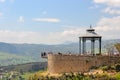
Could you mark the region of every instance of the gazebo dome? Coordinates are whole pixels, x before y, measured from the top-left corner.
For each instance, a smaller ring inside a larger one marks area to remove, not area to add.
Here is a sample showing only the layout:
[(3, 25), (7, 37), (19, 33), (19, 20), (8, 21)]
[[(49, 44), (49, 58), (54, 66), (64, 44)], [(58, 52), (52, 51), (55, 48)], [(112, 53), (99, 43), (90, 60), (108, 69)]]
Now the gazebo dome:
[(87, 29), (85, 34), (80, 37), (89, 37), (87, 38), (91, 37), (89, 38), (93, 37), (97, 37), (96, 38), (102, 37), (96, 33), (95, 30), (96, 29), (92, 29), (90, 26), (90, 29)]

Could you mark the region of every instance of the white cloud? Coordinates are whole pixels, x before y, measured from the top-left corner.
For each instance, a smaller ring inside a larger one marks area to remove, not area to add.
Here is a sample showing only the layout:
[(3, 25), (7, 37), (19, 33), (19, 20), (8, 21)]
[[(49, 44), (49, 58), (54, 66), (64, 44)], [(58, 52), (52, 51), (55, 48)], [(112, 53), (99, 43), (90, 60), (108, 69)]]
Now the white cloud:
[(120, 9), (116, 9), (109, 7), (107, 7), (107, 8), (103, 10), (103, 12), (111, 14), (120, 14)]
[(20, 16), (18, 20), (18, 22), (24, 23), (25, 21), (23, 16)]
[(120, 7), (120, 0), (94, 0), (95, 3), (99, 3), (103, 4), (114, 7)]
[[(85, 31), (85, 28), (73, 28), (75, 29), (71, 29), (67, 30), (67, 29), (61, 32), (54, 32), (50, 33), (47, 37), (51, 44), (52, 43), (55, 44), (53, 43), (58, 44), (63, 43), (67, 41), (77, 42), (78, 41), (78, 37), (82, 35)], [(83, 30), (84, 30), (84, 31), (83, 32)]]
[(0, 0), (1, 3), (5, 2), (5, 0)]
[(94, 0), (94, 2), (99, 3), (104, 3), (108, 0)]
[(103, 12), (114, 15), (116, 14), (120, 14), (120, 0), (93, 0), (94, 2), (94, 3), (107, 5), (105, 7), (105, 9), (103, 9)]
[(103, 18), (96, 24), (99, 25), (103, 25), (101, 26), (106, 25), (116, 27), (116, 26), (120, 26), (120, 16), (116, 16), (118, 17), (107, 18)]
[[(96, 34), (97, 33), (102, 36), (103, 36), (103, 39), (120, 39), (120, 16), (118, 16), (109, 18), (104, 17), (101, 19), (99, 20), (101, 21), (98, 21), (95, 27), (92, 27), (96, 30)], [(78, 41), (78, 37), (83, 35), (85, 32), (87, 28), (89, 28), (89, 26), (87, 27), (83, 27), (79, 26), (78, 28), (67, 29), (60, 33), (61, 37), (62, 40), (62, 38), (66, 41), (70, 41), (68, 40), (73, 41)]]
[(78, 37), (83, 29), (81, 28), (75, 28), (77, 29), (66, 30), (61, 33), (62, 36), (70, 36), (75, 35), (76, 36), (77, 35)]
[(88, 8), (89, 9), (96, 9), (100, 7), (97, 5), (95, 5)]
[(120, 16), (116, 16), (118, 17), (107, 18), (103, 18), (98, 22), (96, 27), (95, 28), (102, 36), (103, 34), (104, 39), (113, 39), (118, 38), (116, 39), (120, 38), (120, 34), (119, 36), (120, 32)]
[[(6, 2), (6, 0), (0, 0), (1, 3)], [(9, 0), (10, 2), (14, 2), (14, 0)]]
[(60, 22), (60, 20), (56, 18), (34, 18), (31, 20), (35, 21), (42, 22)]
[(113, 16), (110, 18), (102, 17), (104, 18), (100, 19), (100, 22), (99, 20), (95, 28), (102, 36), (103, 34), (103, 38), (106, 39), (112, 39), (119, 38), (120, 36), (119, 37), (120, 31), (120, 16), (115, 16), (114, 18), (114, 15), (119, 15), (120, 13), (120, 0), (93, 0), (94, 2), (98, 4), (99, 3), (105, 5), (104, 9), (102, 11), (108, 14), (111, 14)]
[(44, 34), (39, 32), (24, 31), (12, 31), (4, 30), (0, 30), (0, 42), (4, 42), (15, 43), (35, 43), (39, 44), (37, 43), (52, 44), (57, 44), (64, 43), (66, 41), (71, 41), (75, 42), (73, 41), (78, 41), (78, 37), (80, 36), (80, 33), (83, 33), (82, 30), (83, 32), (83, 28), (79, 29), (81, 28), (77, 28), (73, 30), (72, 29), (68, 30), (66, 30), (59, 32), (52, 32)]
[(40, 33), (27, 31), (28, 32), (22, 31), (18, 32), (20, 31), (12, 31), (4, 30), (0, 30), (0, 42), (4, 42), (17, 43), (40, 43), (40, 41), (41, 41), (39, 37), (41, 37)]
[[(75, 27), (77, 26), (72, 26), (75, 28), (68, 29), (68, 28), (60, 32), (52, 32), (44, 34), (39, 32), (25, 31), (12, 31), (4, 30), (0, 30), (0, 42), (4, 42), (17, 43), (35, 43), (39, 44), (37, 43), (52, 44), (58, 44), (63, 43), (67, 41), (78, 42), (79, 38), (78, 40), (78, 37), (83, 35), (85, 32), (87, 28), (88, 27), (83, 27), (79, 26), (78, 28), (78, 25), (76, 29)], [(120, 36), (119, 37), (120, 31), (120, 26), (119, 28), (120, 24), (119, 22), (120, 20), (120, 15), (119, 17), (107, 18), (103, 18), (97, 23), (96, 27), (94, 27), (97, 33), (103, 36), (103, 39), (112, 39), (119, 38)]]
[[(92, 27), (96, 30), (96, 34), (97, 33), (102, 36), (103, 36), (103, 39), (120, 39), (120, 16), (118, 16), (116, 17), (108, 18), (104, 17), (101, 19), (99, 20), (101, 21), (98, 21), (95, 27)], [(89, 26), (87, 27), (81, 27), (81, 26), (77, 28), (72, 29), (74, 28), (70, 29), (67, 29), (62, 32), (61, 33), (62, 37), (66, 37), (62, 39), (66, 39), (66, 41), (70, 41), (68, 40), (74, 41), (78, 41), (78, 37), (83, 35), (85, 32), (87, 28), (89, 28)]]

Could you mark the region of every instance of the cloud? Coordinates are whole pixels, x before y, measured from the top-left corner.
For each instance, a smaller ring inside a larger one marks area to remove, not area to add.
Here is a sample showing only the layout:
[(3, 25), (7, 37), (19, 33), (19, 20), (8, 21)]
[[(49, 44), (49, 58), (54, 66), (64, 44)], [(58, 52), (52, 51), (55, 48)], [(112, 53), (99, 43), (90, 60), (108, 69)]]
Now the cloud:
[[(103, 39), (120, 39), (120, 34), (119, 36), (120, 32), (120, 16), (115, 16), (117, 17), (112, 17), (110, 18), (104, 17), (99, 20), (96, 24), (96, 26), (92, 27), (96, 30), (96, 34), (97, 33), (102, 36), (103, 36)], [(87, 27), (84, 26), (84, 27), (79, 26), (78, 28), (67, 29), (62, 32), (61, 33), (62, 37), (67, 37), (62, 39), (66, 39), (66, 41), (70, 40), (73, 41), (77, 41), (78, 40), (77, 37), (82, 36), (85, 32), (86, 29), (90, 27), (89, 26)]]
[(97, 22), (95, 29), (102, 35), (103, 35), (103, 38), (106, 39), (116, 39), (117, 37), (117, 40), (120, 36), (119, 37), (120, 31), (120, 15), (119, 17), (120, 11), (120, 0), (93, 0), (94, 2), (98, 4), (102, 4), (105, 5), (105, 6), (102, 11), (105, 13), (109, 14), (112, 16), (110, 17), (104, 17), (100, 19), (101, 20)]
[(41, 22), (56, 22), (54, 23), (59, 22), (60, 22), (60, 20), (56, 18), (34, 18), (31, 20)]
[(18, 22), (23, 23), (25, 22), (24, 17), (22, 16), (20, 16), (18, 20)]
[(5, 0), (0, 0), (1, 3), (5, 2)]
[(120, 35), (120, 16), (116, 16), (118, 17), (106, 18), (102, 18), (97, 24), (95, 28), (102, 36), (103, 34), (104, 39), (116, 39), (120, 38), (119, 33)]
[(69, 29), (71, 30), (66, 30), (59, 32), (52, 32), (44, 34), (39, 32), (25, 31), (16, 31), (4, 30), (0, 30), (0, 42), (16, 43), (34, 43), (39, 44), (37, 43), (52, 44), (57, 44), (64, 43), (66, 41), (71, 41), (75, 42), (73, 41), (78, 41), (78, 37), (81, 35), (79, 34), (83, 32), (82, 29), (78, 28), (80, 29), (76, 28), (75, 30)]
[(40, 43), (41, 41), (39, 37), (42, 37), (42, 35), (40, 35), (40, 33), (28, 31), (14, 31), (4, 30), (0, 30), (0, 41), (3, 42), (16, 43)]
[(101, 4), (105, 5), (105, 9), (102, 10), (103, 12), (114, 15), (118, 14), (116, 15), (120, 14), (120, 0), (92, 0), (95, 1), (93, 2), (97, 4)]
[(116, 9), (109, 7), (108, 7), (104, 9), (103, 12), (111, 14), (120, 14), (120, 9)]
[(108, 6), (116, 7), (120, 7), (120, 0), (92, 0), (96, 3), (99, 3), (104, 4)]
[[(111, 18), (107, 17), (104, 17), (102, 18), (97, 22), (95, 27), (92, 27), (96, 30), (96, 34), (97, 33), (103, 37), (103, 39), (120, 39), (120, 16), (117, 16), (113, 17), (109, 17)], [(83, 35), (84, 34), (86, 29), (90, 27), (89, 26), (87, 27), (83, 27), (79, 26), (79, 27), (72, 29), (74, 28), (70, 29), (67, 29), (60, 33), (62, 37), (61, 39), (64, 38), (62, 39), (66, 39), (66, 41), (70, 41), (68, 40), (73, 41), (78, 41), (78, 37)], [(76, 27), (75, 25), (74, 27)]]
[(97, 5), (95, 5), (88, 8), (89, 9), (96, 9), (100, 7)]
[[(110, 18), (104, 17), (99, 20), (96, 24), (96, 26), (92, 27), (96, 30), (96, 34), (97, 33), (103, 37), (103, 39), (120, 39), (120, 34), (119, 36), (120, 32), (120, 16), (115, 16), (117, 17), (112, 17)], [(85, 26), (84, 27), (80, 26), (78, 28), (78, 25), (76, 29), (75, 27), (77, 26), (74, 26), (70, 29), (66, 28), (66, 30), (62, 31), (59, 36), (60, 36), (61, 40), (62, 38), (66, 41), (76, 41), (77, 42), (78, 41), (78, 37), (83, 35), (86, 31), (87, 27), (88, 28), (90, 27), (88, 26), (89, 27)]]
[[(6, 2), (6, 0), (0, 0), (1, 3)], [(14, 2), (14, 0), (9, 0), (10, 2)]]
[[(37, 43), (52, 44), (59, 44), (63, 43), (67, 41), (78, 42), (79, 39), (77, 38), (83, 35), (86, 31), (87, 27), (88, 28), (90, 27), (73, 26), (72, 28), (66, 28), (65, 30), (58, 32), (51, 32), (44, 34), (44, 33), (29, 31), (12, 31), (4, 30), (0, 30), (0, 42), (18, 43), (34, 43), (39, 44)], [(95, 27), (93, 27), (99, 35), (103, 36), (103, 39), (116, 39), (117, 37), (117, 40), (120, 36), (119, 37), (120, 31), (120, 26), (119, 28), (120, 24), (119, 22), (120, 20), (120, 15), (119, 17), (105, 18), (105, 17), (101, 19), (98, 22)], [(66, 26), (68, 27), (68, 25)]]
[(75, 35), (73, 36), (78, 35), (79, 36), (83, 29), (84, 28), (75, 28), (77, 29), (73, 28), (75, 29), (65, 30), (60, 34), (63, 36), (68, 36)]

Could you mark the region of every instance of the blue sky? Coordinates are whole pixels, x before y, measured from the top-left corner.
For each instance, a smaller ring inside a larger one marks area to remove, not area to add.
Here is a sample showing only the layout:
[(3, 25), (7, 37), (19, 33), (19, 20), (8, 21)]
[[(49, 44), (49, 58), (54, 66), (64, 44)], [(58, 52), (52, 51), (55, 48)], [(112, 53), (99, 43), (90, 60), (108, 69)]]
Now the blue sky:
[(78, 41), (78, 37), (82, 35), (88, 27), (92, 24), (93, 26), (100, 35), (103, 35), (103, 39), (112, 39), (119, 38), (120, 36), (117, 34), (120, 34), (120, 1), (118, 0), (0, 0), (0, 40), (1, 42), (18, 43), (34, 43), (41, 44), (39, 43), (46, 44), (58, 44), (63, 43), (67, 41), (71, 41), (74, 42)]

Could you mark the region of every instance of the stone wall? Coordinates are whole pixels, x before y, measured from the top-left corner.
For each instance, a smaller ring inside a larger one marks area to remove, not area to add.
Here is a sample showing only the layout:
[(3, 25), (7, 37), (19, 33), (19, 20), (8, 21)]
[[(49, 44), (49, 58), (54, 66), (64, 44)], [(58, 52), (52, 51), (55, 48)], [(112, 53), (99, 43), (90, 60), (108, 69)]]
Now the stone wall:
[(90, 70), (90, 68), (94, 67), (98, 67), (102, 65), (112, 65), (120, 61), (120, 57), (117, 57), (103, 56), (98, 55), (100, 56), (91, 56), (77, 55), (73, 54), (75, 55), (64, 55), (52, 54), (48, 54), (48, 69), (49, 73), (58, 73), (73, 72), (85, 72)]

